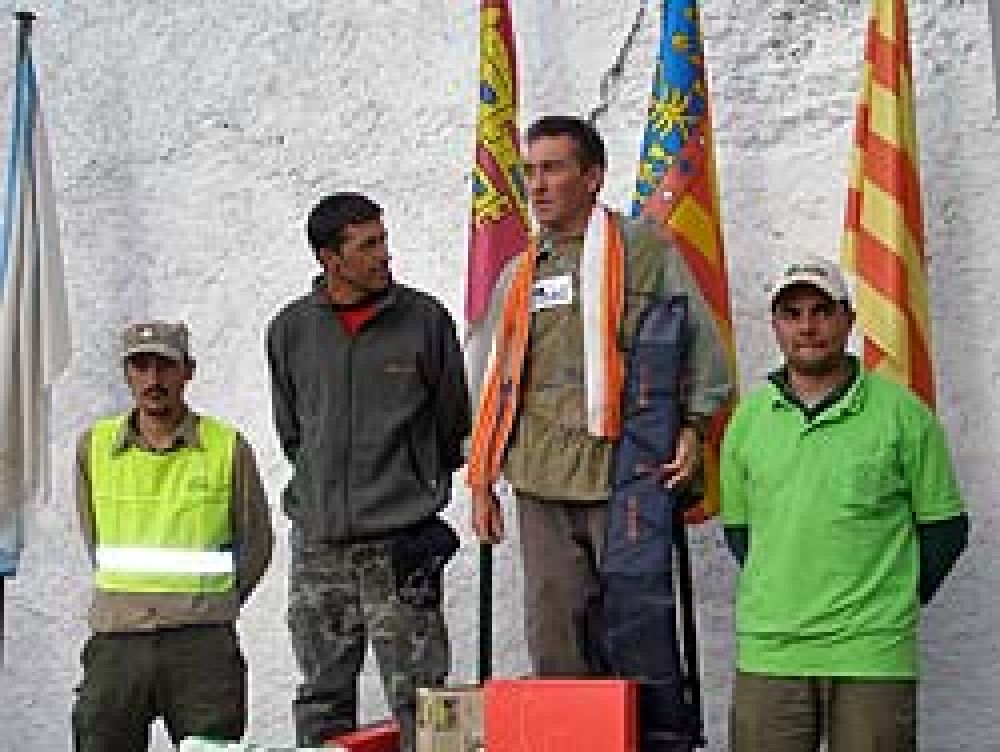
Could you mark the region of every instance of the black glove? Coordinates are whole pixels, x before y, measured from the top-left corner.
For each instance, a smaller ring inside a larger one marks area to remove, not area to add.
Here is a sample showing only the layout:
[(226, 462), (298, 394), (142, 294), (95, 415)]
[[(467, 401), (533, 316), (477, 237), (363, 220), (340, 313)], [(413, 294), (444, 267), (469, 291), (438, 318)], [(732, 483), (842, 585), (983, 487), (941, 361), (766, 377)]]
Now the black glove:
[(421, 608), (431, 608), (440, 605), (442, 598), (442, 574), (445, 566), (459, 548), (459, 538), (450, 525), (437, 515), (429, 519), (398, 532), (391, 541), (391, 558), (398, 591), (401, 599), (410, 605)]

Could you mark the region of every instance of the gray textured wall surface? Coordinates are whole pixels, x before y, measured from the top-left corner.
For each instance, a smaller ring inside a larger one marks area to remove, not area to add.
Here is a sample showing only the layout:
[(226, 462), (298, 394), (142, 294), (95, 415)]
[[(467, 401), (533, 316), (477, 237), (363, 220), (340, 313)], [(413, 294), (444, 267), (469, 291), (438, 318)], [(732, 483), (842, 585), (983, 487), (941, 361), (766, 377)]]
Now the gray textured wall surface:
[[(42, 1), (35, 44), (51, 138), (74, 327), (74, 361), (55, 394), (53, 498), (29, 517), (29, 541), (19, 578), (8, 586), (6, 659), (0, 671), (0, 750), (57, 750), (69, 747), (69, 716), (84, 628), (88, 568), (76, 535), (70, 487), (74, 438), (93, 418), (128, 404), (115, 353), (116, 334), (126, 321), (148, 316), (184, 318), (192, 325), (199, 364), (190, 402), (240, 424), (254, 446), (274, 500), (288, 474), (271, 428), (263, 342), (264, 325), (283, 302), (305, 289), (314, 267), (301, 228), (313, 201), (337, 188), (366, 191), (385, 204), (397, 277), (438, 294), (460, 319), (476, 82), (476, 3), (472, 0), (204, 0), (198, 3)], [(923, 749), (935, 752), (998, 750), (1000, 559), (994, 554), (998, 527), (1000, 345), (995, 291), (1000, 287), (1000, 213), (996, 209), (1000, 146), (993, 94), (986, 0), (924, 0), (910, 5), (940, 413), (946, 425), (974, 521), (972, 546), (941, 595), (924, 613)], [(702, 0), (735, 321), (744, 384), (759, 380), (776, 358), (762, 301), (765, 282), (783, 260), (802, 251), (836, 256), (868, 0)], [(596, 102), (600, 74), (612, 59), (638, 4), (579, 0), (520, 0), (514, 3), (522, 56), (524, 118), (563, 107), (586, 111)], [(262, 743), (291, 741), (290, 704), (296, 677), (284, 623), (285, 522), (274, 508), (281, 541), (272, 570), (244, 614), (241, 627), (252, 672), (251, 736)], [(715, 524), (694, 532), (710, 748), (725, 749), (733, 573)], [(627, 202), (643, 122), (657, 28), (655, 13), (646, 24), (603, 126), (612, 159), (604, 198), (619, 207)], [(460, 490), (450, 512), (462, 525), (466, 546), (449, 571), (447, 604), (458, 681), (475, 676), (476, 560)], [(521, 634), (516, 547), (508, 543), (496, 553), (496, 669), (511, 676), (527, 670)], [(367, 718), (384, 712), (377, 680), (369, 670), (361, 684)], [(0, 36), (0, 60), (13, 61), (13, 26)]]

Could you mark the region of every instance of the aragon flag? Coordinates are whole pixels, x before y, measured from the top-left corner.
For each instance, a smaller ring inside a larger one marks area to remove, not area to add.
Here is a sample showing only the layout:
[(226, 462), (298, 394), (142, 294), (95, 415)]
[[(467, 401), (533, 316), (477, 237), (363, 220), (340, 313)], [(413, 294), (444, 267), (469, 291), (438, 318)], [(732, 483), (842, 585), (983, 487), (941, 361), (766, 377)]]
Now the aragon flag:
[(927, 277), (919, 173), (906, 0), (874, 0), (865, 49), (864, 69), (851, 165), (842, 252), (844, 264), (855, 276), (857, 317), (863, 337), (863, 357), (865, 366), (911, 388), (932, 408), (934, 404), (934, 386), (931, 359)]
[(480, 40), (479, 96), (476, 129), (475, 165), (472, 176), (472, 197), (467, 270), (466, 319), (466, 357), (473, 407), (477, 407), (496, 324), (500, 317), (504, 298), (515, 267), (514, 260), (528, 246), (529, 222), (518, 135), (518, 82), (511, 12), (507, 0), (481, 0), (479, 16)]
[[(738, 382), (717, 182), (703, 42), (697, 0), (664, 0), (660, 46), (648, 115), (642, 146), (632, 209), (633, 215), (648, 215), (656, 220), (684, 257), (714, 316), (727, 353), (732, 383)], [(705, 494), (699, 505), (688, 511), (686, 521), (693, 524), (717, 515), (719, 507), (719, 446), (732, 405), (728, 404), (714, 416), (705, 440)]]

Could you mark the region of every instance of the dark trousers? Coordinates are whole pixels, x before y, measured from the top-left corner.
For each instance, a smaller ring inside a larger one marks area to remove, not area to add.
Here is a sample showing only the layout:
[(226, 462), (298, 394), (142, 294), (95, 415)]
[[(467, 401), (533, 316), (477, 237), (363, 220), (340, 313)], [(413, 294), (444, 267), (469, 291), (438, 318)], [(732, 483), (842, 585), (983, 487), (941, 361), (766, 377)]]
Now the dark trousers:
[(737, 672), (734, 681), (730, 736), (732, 752), (818, 752), (823, 739), (829, 752), (915, 752), (917, 748), (917, 683), (913, 681), (869, 680), (842, 678), (784, 678)]
[(288, 617), (292, 645), (302, 677), (293, 706), (297, 746), (321, 746), (323, 741), (341, 732), (353, 730), (357, 724), (357, 683), (369, 640), (373, 647), (389, 707), (402, 728), (402, 752), (412, 752), (415, 741), (416, 688), (442, 685), (449, 670), (450, 656), (446, 627), (440, 605), (418, 607), (401, 599), (390, 555), (389, 545), (386, 541), (334, 544), (316, 544), (304, 542), (292, 531), (289, 582)]
[(240, 740), (245, 730), (247, 713), (246, 666), (233, 625), (197, 625), (137, 633), (95, 634), (88, 639), (82, 654), (84, 677), (78, 689), (72, 720), (75, 751), (80, 752), (146, 752), (149, 741), (149, 725), (161, 716), (174, 746), (188, 735), (220, 740)]
[(519, 495), (517, 503), (524, 577), (523, 595), (525, 636), (535, 675), (541, 677), (570, 676), (587, 676), (596, 673), (584, 656), (584, 616), (588, 595), (596, 591), (599, 584), (598, 570), (605, 533), (606, 505), (563, 504)]

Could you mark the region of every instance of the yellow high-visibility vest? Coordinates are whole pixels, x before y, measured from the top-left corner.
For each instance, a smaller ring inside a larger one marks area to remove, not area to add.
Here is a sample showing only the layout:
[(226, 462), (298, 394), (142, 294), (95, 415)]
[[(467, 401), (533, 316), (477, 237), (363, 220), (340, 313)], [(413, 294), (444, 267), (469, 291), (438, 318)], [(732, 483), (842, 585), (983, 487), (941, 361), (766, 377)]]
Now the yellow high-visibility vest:
[(131, 445), (118, 452), (115, 444), (128, 418), (127, 414), (99, 420), (92, 430), (89, 453), (91, 495), (95, 526), (97, 587), (104, 591), (146, 593), (223, 593), (233, 589), (235, 582), (231, 515), (232, 467), (236, 430), (223, 422), (202, 415), (198, 419), (199, 447), (183, 446), (168, 452), (150, 452)]

